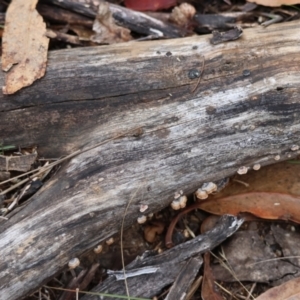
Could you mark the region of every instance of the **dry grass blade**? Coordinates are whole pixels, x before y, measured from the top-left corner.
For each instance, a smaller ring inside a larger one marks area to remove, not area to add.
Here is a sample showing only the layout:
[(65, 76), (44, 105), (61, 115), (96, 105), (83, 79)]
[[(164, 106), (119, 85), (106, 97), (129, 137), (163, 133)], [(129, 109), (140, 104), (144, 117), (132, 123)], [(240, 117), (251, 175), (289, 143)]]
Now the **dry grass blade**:
[(275, 258), (267, 259), (253, 263), (247, 264), (247, 266), (252, 266), (258, 264), (272, 261), (281, 260), (291, 259), (296, 258), (300, 258), (300, 256), (285, 256), (283, 257), (279, 257)]
[[(214, 254), (215, 253), (210, 252), (219, 262), (224, 268), (230, 272), (230, 273), (236, 280), (244, 289), (253, 300), (255, 300), (255, 298), (245, 286), (237, 277), (233, 269), (229, 264), (225, 254), (222, 247), (222, 252), (220, 253), (221, 259)], [(225, 260), (226, 262), (226, 263), (224, 262)]]

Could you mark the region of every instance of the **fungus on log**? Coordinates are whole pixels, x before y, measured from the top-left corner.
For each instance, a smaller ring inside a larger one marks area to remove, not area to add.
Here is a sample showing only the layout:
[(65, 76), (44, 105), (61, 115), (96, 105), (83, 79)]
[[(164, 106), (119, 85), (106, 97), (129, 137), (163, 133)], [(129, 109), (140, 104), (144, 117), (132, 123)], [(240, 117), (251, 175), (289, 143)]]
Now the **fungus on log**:
[[(126, 206), (131, 200), (125, 220), (126, 227), (136, 221), (139, 214), (140, 204), (148, 205), (148, 213), (158, 211), (173, 201), (175, 191), (182, 190), (186, 194), (195, 191), (201, 183), (217, 180), (254, 166), (274, 163), (279, 154), (281, 161), (296, 156), (299, 147), (300, 119), (300, 41), (298, 21), (261, 28), (245, 30), (242, 38), (236, 41), (214, 46), (210, 45), (208, 36), (139, 43), (135, 42), (91, 48), (64, 50), (50, 53), (46, 76), (33, 85), (10, 96), (0, 95), (0, 139), (3, 144), (23, 146), (36, 145), (41, 156), (58, 157), (79, 149), (84, 151), (64, 165), (59, 172), (40, 190), (31, 198), (30, 203), (6, 221), (1, 220), (0, 237), (0, 279), (1, 299), (17, 299), (29, 293), (67, 266), (69, 260), (94, 247), (119, 230)], [(4, 86), (4, 75), (0, 73), (0, 81)]]

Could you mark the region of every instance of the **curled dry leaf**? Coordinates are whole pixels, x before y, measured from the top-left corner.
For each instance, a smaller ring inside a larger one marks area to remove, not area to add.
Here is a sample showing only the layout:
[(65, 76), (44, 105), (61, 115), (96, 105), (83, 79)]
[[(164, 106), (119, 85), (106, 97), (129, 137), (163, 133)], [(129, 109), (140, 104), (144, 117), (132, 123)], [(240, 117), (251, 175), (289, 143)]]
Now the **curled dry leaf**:
[(277, 7), (283, 5), (290, 5), (299, 4), (300, 2), (299, 0), (247, 0), (248, 2), (252, 2), (258, 4), (266, 6)]
[(19, 90), (23, 87), (28, 86), (36, 80), (44, 76), (46, 68), (47, 54), (49, 40), (46, 36), (46, 26), (42, 18), (38, 13), (35, 8), (38, 0), (13, 0), (7, 10), (2, 46), (3, 50), (2, 59), (2, 69), (7, 72), (5, 83), (3, 90), (3, 94), (12, 94)]
[(152, 224), (145, 227), (144, 232), (144, 237), (147, 242), (152, 243), (154, 242), (157, 234), (162, 234), (162, 233), (164, 229), (164, 224), (161, 222), (153, 222)]
[(258, 300), (295, 300), (300, 299), (300, 277), (293, 279), (284, 283), (279, 286), (270, 289), (255, 299)]
[(276, 219), (289, 220), (300, 223), (300, 213), (299, 209), (300, 201), (300, 197), (287, 194), (266, 192), (251, 192), (253, 193), (240, 194), (217, 199), (213, 199), (200, 202), (194, 205), (203, 210), (218, 215), (229, 214), (236, 215), (242, 212), (247, 212), (264, 219)]
[(93, 30), (97, 33), (91, 37), (91, 41), (98, 43), (103, 43), (108, 44), (128, 41), (132, 39), (130, 32), (127, 28), (124, 28), (115, 24), (114, 19), (110, 10), (108, 3), (104, 2), (100, 2), (96, 19), (93, 26)]

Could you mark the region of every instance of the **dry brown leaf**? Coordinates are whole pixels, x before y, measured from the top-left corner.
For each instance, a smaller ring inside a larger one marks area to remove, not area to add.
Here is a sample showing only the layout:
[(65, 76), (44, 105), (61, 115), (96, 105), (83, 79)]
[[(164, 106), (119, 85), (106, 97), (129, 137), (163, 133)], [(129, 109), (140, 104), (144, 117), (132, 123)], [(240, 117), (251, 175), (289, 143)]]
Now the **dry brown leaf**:
[(237, 175), (233, 178), (228, 186), (220, 192), (216, 193), (216, 195), (209, 195), (209, 198), (221, 198), (233, 195), (238, 194), (253, 192), (271, 192), (298, 195), (300, 199), (300, 164), (292, 164), (288, 162), (283, 162), (263, 167), (258, 171), (248, 171), (248, 173), (244, 175)]
[(276, 219), (289, 220), (300, 223), (300, 213), (299, 209), (300, 201), (299, 197), (287, 194), (263, 192), (255, 192), (243, 194), (235, 195), (223, 198), (207, 200), (197, 203), (198, 208), (216, 215), (230, 214), (235, 215), (239, 214), (241, 212), (247, 212), (264, 219)]
[(3, 51), (2, 58), (2, 70), (8, 72), (6, 76), (5, 85), (2, 89), (4, 94), (12, 94), (19, 90), (23, 87), (28, 86), (36, 80), (44, 76), (46, 68), (47, 54), (49, 40), (46, 36), (46, 26), (42, 18), (38, 13), (35, 8), (38, 0), (13, 0), (7, 10), (2, 46)]
[(96, 19), (93, 26), (93, 30), (97, 33), (91, 37), (91, 41), (98, 43), (103, 43), (107, 44), (123, 42), (131, 40), (132, 38), (130, 34), (130, 30), (126, 28), (116, 25), (112, 16), (108, 3), (104, 2), (100, 2)]
[(300, 298), (300, 278), (295, 278), (279, 286), (270, 289), (266, 292), (257, 297), (256, 300), (299, 300)]
[(282, 5), (290, 5), (299, 4), (300, 2), (300, 0), (248, 0), (246, 1), (251, 2), (265, 6), (276, 7), (278, 7)]
[(210, 253), (208, 252), (204, 254), (204, 272), (202, 286), (201, 291), (201, 295), (203, 300), (223, 300), (223, 298), (215, 289), (214, 277), (210, 266)]

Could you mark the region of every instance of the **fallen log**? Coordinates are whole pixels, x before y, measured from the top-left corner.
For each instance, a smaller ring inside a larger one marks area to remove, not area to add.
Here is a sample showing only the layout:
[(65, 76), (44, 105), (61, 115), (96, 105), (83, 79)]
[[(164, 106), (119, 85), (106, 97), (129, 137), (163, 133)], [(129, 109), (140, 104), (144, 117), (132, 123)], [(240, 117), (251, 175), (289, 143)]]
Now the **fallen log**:
[[(29, 204), (5, 221), (1, 220), (0, 237), (0, 277), (1, 299), (18, 299), (33, 291), (64, 268), (70, 259), (95, 246), (119, 230), (126, 206), (128, 207), (124, 225), (129, 226), (140, 216), (140, 204), (148, 205), (147, 213), (159, 211), (173, 200), (175, 191), (182, 190), (186, 194), (194, 191), (201, 183), (222, 178), (258, 165), (265, 165), (295, 157), (300, 145), (299, 137), (300, 51), (299, 22), (291, 22), (264, 28), (247, 29), (240, 40), (214, 46), (210, 45), (208, 36), (169, 40), (122, 44), (91, 48), (64, 50), (50, 53), (46, 77), (11, 96), (0, 95), (0, 141), (5, 145), (29, 146), (36, 145), (40, 156), (55, 157), (69, 154), (79, 149), (83, 151), (68, 163), (36, 194), (31, 199)], [(0, 73), (0, 83), (4, 86), (4, 75)]]

